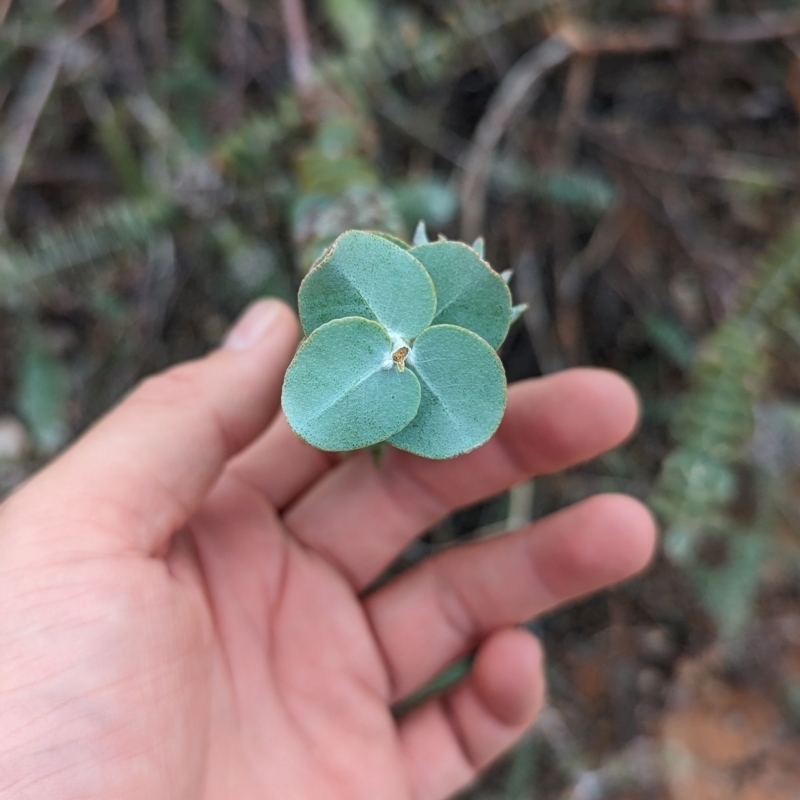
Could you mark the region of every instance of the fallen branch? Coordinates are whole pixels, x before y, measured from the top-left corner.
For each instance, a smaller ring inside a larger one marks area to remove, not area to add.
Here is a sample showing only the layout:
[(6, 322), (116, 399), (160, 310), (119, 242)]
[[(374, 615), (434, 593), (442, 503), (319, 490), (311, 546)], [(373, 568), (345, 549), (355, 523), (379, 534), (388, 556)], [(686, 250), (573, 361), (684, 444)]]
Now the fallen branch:
[(2, 219), (10, 192), (16, 182), (36, 126), (54, 86), (60, 71), (68, 44), (63, 38), (58, 43), (43, 51), (30, 68), (20, 86), (18, 96), (11, 110), (0, 139), (4, 143), (0, 155), (0, 219)]

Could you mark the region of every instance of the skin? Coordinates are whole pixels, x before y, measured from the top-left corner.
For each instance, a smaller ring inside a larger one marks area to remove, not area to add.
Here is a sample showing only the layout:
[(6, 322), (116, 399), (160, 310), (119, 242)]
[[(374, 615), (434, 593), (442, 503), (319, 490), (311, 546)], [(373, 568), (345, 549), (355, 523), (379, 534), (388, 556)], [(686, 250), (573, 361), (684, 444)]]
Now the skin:
[[(416, 536), (453, 510), (524, 480), (592, 458), (628, 437), (638, 418), (637, 398), (624, 380), (606, 371), (581, 369), (513, 386), (502, 427), (486, 446), (452, 461), (432, 462), (391, 450), (377, 469), (366, 452), (341, 460), (313, 449), (293, 436), (278, 409), (282, 376), (298, 343), (298, 325), (290, 310), (275, 301), (253, 305), (218, 351), (147, 380), (75, 445), (0, 505), (0, 798), (210, 800), (439, 800), (461, 788), (524, 733), (541, 707), (544, 689), (541, 648), (517, 623), (630, 576), (650, 560), (655, 540), (654, 523), (644, 506), (626, 496), (601, 495), (507, 535), (443, 552), (371, 594), (363, 591)], [(397, 722), (390, 707), (461, 655), (477, 648), (473, 671), (460, 685)]]

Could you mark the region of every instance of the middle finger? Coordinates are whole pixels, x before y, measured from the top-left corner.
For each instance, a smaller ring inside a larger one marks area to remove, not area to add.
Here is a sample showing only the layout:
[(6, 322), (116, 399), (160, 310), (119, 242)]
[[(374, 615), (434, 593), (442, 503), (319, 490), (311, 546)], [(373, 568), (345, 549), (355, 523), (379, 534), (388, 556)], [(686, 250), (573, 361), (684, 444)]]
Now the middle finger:
[(397, 557), (413, 538), (455, 509), (492, 496), (536, 474), (552, 472), (589, 459), (620, 443), (633, 430), (638, 414), (637, 398), (627, 382), (612, 372), (595, 369), (574, 369), (549, 377), (523, 382), (510, 387), (508, 408), (498, 432), (489, 442), (471, 453), (446, 461), (432, 461), (391, 449), (377, 468), (367, 452), (353, 456), (324, 476), (284, 514), (284, 522), (293, 535), (341, 570), (359, 592), (367, 586)]

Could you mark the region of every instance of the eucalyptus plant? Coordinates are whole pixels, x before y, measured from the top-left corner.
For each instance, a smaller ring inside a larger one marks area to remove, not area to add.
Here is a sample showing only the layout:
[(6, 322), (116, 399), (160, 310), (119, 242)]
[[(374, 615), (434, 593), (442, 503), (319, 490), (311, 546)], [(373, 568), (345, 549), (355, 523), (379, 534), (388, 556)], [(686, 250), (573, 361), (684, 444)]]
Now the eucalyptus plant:
[(430, 243), (423, 225), (419, 226), (412, 246), (381, 232), (349, 231), (341, 235), (322, 255), (300, 285), (298, 305), (305, 336), (286, 374), (281, 400), (290, 427), (303, 439), (321, 450), (348, 451), (387, 442), (402, 450), (433, 459), (449, 458), (470, 451), (487, 441), (498, 428), (506, 406), (506, 378), (497, 352), (521, 307), (513, 307), (506, 277), (494, 271), (483, 258), (481, 240), (472, 246), (442, 239)]

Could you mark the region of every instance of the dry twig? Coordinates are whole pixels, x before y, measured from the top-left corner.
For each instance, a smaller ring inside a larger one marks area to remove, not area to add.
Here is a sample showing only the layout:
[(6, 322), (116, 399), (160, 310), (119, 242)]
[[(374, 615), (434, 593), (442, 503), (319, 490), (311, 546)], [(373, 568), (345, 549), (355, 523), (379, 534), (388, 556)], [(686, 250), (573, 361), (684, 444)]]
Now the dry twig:
[(651, 52), (657, 50), (674, 50), (685, 43), (684, 26), (678, 19), (660, 19), (631, 26), (593, 26), (577, 21), (571, 21), (558, 26), (557, 34), (575, 52), (585, 56), (595, 56), (601, 54), (625, 54)]
[[(573, 216), (563, 208), (553, 210), (553, 236), (555, 259), (556, 287), (556, 308), (555, 321), (559, 340), (567, 364), (579, 363), (582, 337), (582, 324), (578, 307), (583, 282), (581, 273), (568, 269), (574, 253), (573, 244)], [(595, 57), (576, 54), (570, 62), (564, 90), (563, 101), (556, 128), (556, 139), (553, 150), (552, 160), (555, 170), (567, 171), (574, 166), (582, 131), (581, 122), (593, 88), (596, 63)]]
[(564, 90), (564, 97), (556, 128), (556, 140), (553, 156), (554, 164), (561, 168), (568, 168), (574, 161), (581, 138), (581, 123), (593, 89), (597, 58), (576, 54), (570, 64)]
[(314, 74), (307, 20), (302, 0), (282, 0), (282, 8), (287, 37), (287, 44), (289, 52), (289, 67), (293, 83), (302, 101), (306, 102), (310, 99), (314, 89)]
[(461, 235), (464, 240), (469, 241), (481, 234), (484, 223), (486, 187), (495, 151), (509, 126), (518, 114), (535, 99), (545, 75), (568, 59), (573, 49), (562, 39), (556, 36), (546, 40), (521, 58), (508, 73), (490, 100), (486, 112), (476, 129), (465, 164), (465, 173), (461, 188), (461, 201), (463, 213)]
[(16, 182), (37, 123), (52, 91), (60, 71), (68, 44), (66, 40), (60, 39), (50, 47), (44, 50), (29, 69), (19, 89), (18, 97), (12, 107), (0, 138), (3, 144), (0, 154), (0, 218), (2, 218), (10, 192)]
[(107, 20), (117, 12), (117, 0), (98, 0), (93, 11), (72, 26), (68, 35), (55, 37), (42, 50), (38, 58), (29, 69), (18, 91), (18, 95), (0, 135), (2, 146), (0, 150), (0, 220), (2, 220), (9, 195), (16, 182), (36, 126), (58, 78), (68, 47), (90, 29)]

